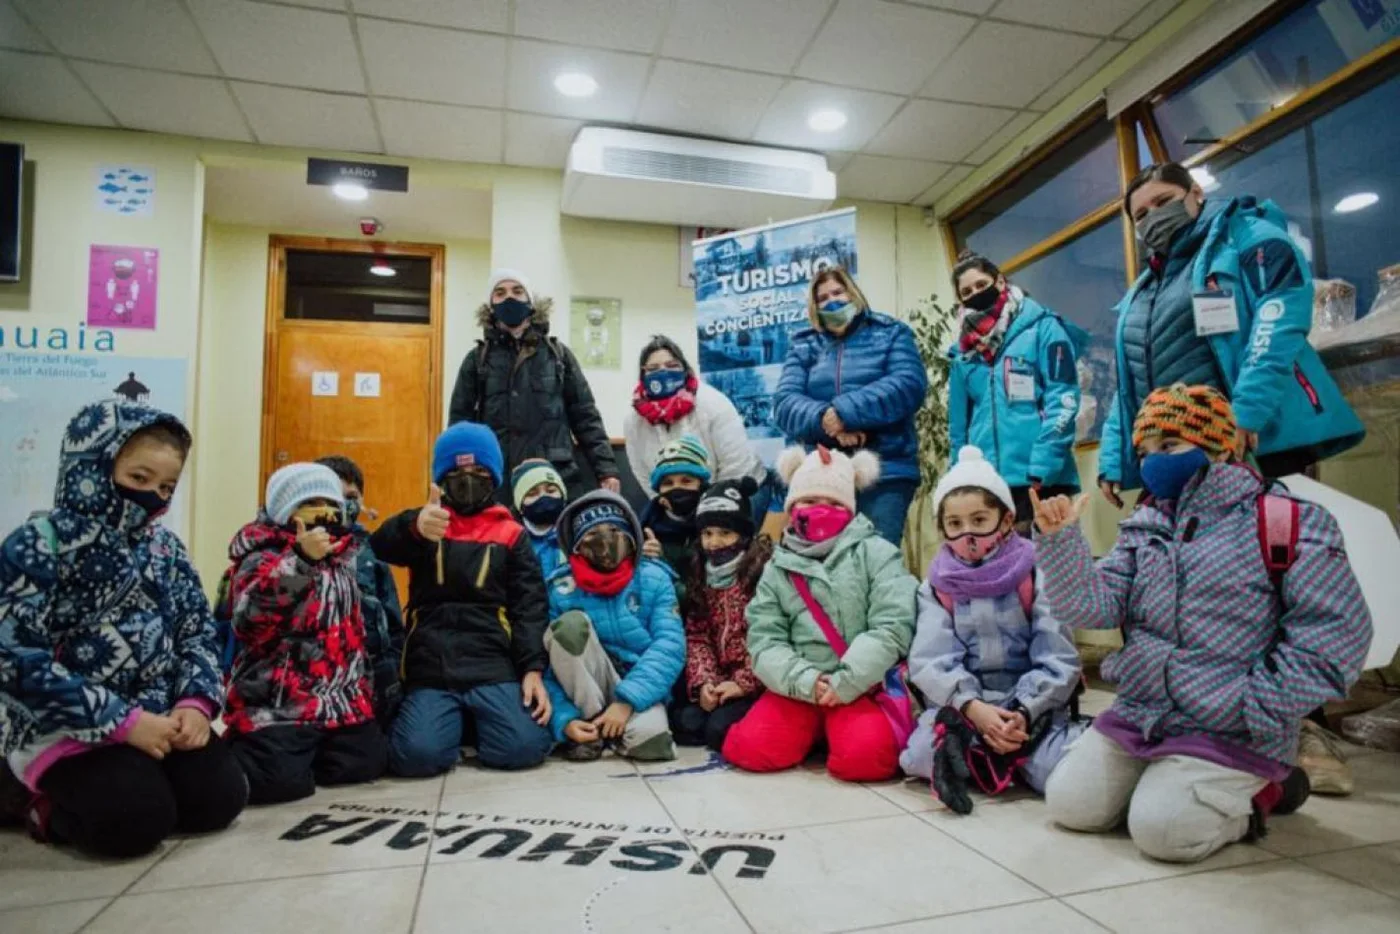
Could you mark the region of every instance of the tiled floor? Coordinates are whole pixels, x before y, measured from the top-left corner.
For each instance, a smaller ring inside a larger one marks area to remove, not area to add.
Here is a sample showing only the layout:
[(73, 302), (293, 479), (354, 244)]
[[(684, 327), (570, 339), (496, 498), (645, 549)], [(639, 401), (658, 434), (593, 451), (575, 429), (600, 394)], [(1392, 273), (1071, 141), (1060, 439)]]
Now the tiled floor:
[(147, 860), (110, 865), (32, 843), (18, 833), (0, 833), (0, 934), (271, 934), (512, 932), (602, 934), (875, 931), (902, 934), (1152, 932), (1400, 932), (1400, 756), (1356, 751), (1357, 796), (1343, 800), (1314, 799), (1297, 815), (1273, 820), (1271, 836), (1260, 845), (1236, 845), (1197, 867), (1169, 866), (1142, 858), (1124, 836), (1077, 836), (1052, 828), (1040, 801), (1023, 796), (979, 802), (970, 817), (951, 816), (918, 785), (841, 786), (815, 768), (770, 777), (734, 774), (693, 749), (677, 763), (639, 768), (613, 758), (582, 766), (559, 762), (513, 777), (462, 767), (444, 779), (342, 789), (291, 805), (249, 810), (226, 834), (172, 842)]

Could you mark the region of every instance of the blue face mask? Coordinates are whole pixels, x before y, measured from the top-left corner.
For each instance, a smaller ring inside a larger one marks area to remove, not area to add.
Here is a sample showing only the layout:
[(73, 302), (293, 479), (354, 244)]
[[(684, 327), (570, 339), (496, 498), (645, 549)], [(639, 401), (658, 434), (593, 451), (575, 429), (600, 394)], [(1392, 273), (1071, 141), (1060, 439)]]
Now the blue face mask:
[(818, 309), (818, 316), (821, 322), (829, 328), (838, 329), (844, 328), (851, 321), (855, 314), (855, 306), (850, 302), (842, 302), (838, 300), (833, 300), (827, 302)]
[(514, 329), (526, 321), (534, 312), (533, 306), (528, 302), (513, 298), (508, 298), (492, 305), (492, 310), (496, 319), (507, 328)]
[(655, 400), (669, 398), (685, 387), (688, 377), (684, 370), (674, 370), (664, 369), (645, 374), (643, 378), (644, 391), (649, 398)]
[(1178, 454), (1157, 453), (1144, 456), (1141, 461), (1140, 472), (1145, 486), (1157, 500), (1173, 500), (1178, 499), (1188, 482), (1203, 468), (1212, 462), (1201, 448), (1194, 448)]

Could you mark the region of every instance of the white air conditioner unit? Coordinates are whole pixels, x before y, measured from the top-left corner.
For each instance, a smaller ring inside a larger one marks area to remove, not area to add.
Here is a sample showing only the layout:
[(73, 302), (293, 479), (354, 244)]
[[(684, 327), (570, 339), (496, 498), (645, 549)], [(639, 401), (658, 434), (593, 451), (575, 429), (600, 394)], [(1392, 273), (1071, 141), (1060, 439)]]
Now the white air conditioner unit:
[(836, 195), (836, 180), (823, 155), (775, 148), (719, 142), (613, 128), (585, 127), (577, 134), (570, 151), (563, 182), (562, 213), (574, 216), (683, 225), (741, 228), (822, 211), (830, 206)]

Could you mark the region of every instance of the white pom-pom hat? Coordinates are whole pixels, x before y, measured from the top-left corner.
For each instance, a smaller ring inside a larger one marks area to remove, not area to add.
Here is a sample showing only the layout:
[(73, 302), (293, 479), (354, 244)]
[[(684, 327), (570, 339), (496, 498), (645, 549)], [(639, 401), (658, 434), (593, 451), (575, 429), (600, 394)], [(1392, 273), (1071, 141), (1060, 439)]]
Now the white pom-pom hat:
[(809, 453), (800, 447), (787, 448), (779, 457), (776, 465), (779, 475), (789, 487), (784, 509), (789, 509), (798, 500), (809, 497), (825, 497), (840, 503), (852, 511), (856, 512), (856, 493), (874, 484), (879, 477), (880, 467), (878, 455), (864, 449), (851, 456), (819, 446)]
[(985, 490), (1005, 505), (1012, 514), (1017, 510), (1010, 488), (991, 463), (985, 459), (983, 452), (978, 446), (966, 445), (959, 450), (956, 463), (941, 478), (935, 488), (933, 499), (934, 516), (938, 515), (944, 499), (955, 490), (970, 487)]

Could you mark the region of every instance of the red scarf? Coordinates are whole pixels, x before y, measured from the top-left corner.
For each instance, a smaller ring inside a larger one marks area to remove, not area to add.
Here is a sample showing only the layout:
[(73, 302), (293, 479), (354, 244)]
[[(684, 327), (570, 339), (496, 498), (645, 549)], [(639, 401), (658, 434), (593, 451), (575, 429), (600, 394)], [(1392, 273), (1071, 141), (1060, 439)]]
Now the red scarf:
[(571, 555), (569, 561), (575, 581), (580, 589), (588, 593), (609, 597), (617, 595), (631, 582), (635, 568), (635, 559), (630, 557), (626, 559), (613, 571), (605, 572), (593, 567), (580, 555)]
[(673, 395), (662, 399), (651, 399), (646, 393), (643, 384), (640, 380), (634, 390), (632, 403), (635, 410), (651, 424), (672, 425), (694, 410), (698, 381), (693, 373), (688, 376), (685, 386)]
[(977, 349), (988, 363), (993, 363), (1000, 348), (1000, 336), (992, 337), (1007, 303), (1012, 295), (1010, 287), (1002, 290), (992, 308), (985, 312), (980, 312), (965, 306), (961, 326), (961, 333), (959, 341), (960, 351), (965, 354)]

